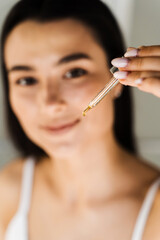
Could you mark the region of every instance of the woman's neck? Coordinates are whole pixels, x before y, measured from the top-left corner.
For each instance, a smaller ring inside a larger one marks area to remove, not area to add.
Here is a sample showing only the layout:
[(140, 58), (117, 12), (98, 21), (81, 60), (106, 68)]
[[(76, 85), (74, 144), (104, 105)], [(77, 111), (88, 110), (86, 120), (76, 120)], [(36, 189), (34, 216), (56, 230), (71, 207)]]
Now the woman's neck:
[[(123, 156), (126, 154), (123, 149), (119, 147), (112, 134), (104, 141), (104, 138), (102, 141), (98, 140), (91, 144), (89, 144), (74, 155), (66, 157), (62, 159), (54, 158), (50, 158), (49, 161), (45, 161), (46, 165), (47, 172), (46, 176), (50, 178), (51, 185), (56, 193), (61, 199), (67, 203), (71, 203), (72, 201), (76, 201), (80, 205), (84, 205), (90, 202), (99, 201), (103, 200), (113, 194), (113, 183), (115, 187), (115, 184), (119, 178), (123, 171), (124, 161), (125, 157)], [(114, 186), (114, 192), (116, 189)]]

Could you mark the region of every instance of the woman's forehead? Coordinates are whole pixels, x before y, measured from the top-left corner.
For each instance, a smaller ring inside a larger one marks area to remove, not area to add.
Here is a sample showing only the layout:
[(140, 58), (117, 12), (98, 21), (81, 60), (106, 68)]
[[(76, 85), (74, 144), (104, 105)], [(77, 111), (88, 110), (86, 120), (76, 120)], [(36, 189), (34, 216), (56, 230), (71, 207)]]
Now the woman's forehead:
[(42, 23), (31, 21), (27, 21), (22, 23), (13, 29), (8, 38), (5, 47), (5, 58), (9, 65), (13, 62), (17, 61), (21, 61), (25, 58), (26, 59), (47, 56), (54, 54), (55, 58), (60, 57), (69, 53), (76, 52), (81, 52), (86, 53), (94, 58), (100, 50), (102, 55), (106, 54), (97, 43), (93, 37), (89, 29), (84, 25), (78, 21), (70, 19), (65, 19), (67, 20), (63, 20), (46, 23)]
[[(15, 43), (18, 43), (22, 45), (24, 44), (30, 46), (34, 45), (35, 48), (37, 44), (41, 44), (47, 47), (51, 46), (52, 48), (55, 44), (56, 47), (60, 45), (66, 45), (71, 48), (75, 44), (79, 44), (79, 47), (84, 47), (88, 44), (86, 43), (90, 43), (95, 40), (94, 39), (91, 34), (91, 33), (87, 27), (79, 22), (75, 20), (67, 19), (69, 20), (64, 20), (51, 22), (47, 23), (41, 23), (33, 21), (27, 21), (22, 23), (15, 27), (11, 33), (9, 35), (7, 42), (10, 45), (14, 45), (14, 44), (18, 46), (19, 45)], [(48, 45), (45, 44), (47, 43)]]

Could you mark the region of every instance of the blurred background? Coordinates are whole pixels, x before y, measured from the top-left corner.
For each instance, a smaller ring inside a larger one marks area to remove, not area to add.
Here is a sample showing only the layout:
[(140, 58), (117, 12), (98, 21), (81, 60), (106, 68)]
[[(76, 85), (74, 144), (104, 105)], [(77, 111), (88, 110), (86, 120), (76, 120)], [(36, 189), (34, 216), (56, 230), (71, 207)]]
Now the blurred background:
[[(160, 1), (158, 0), (103, 0), (110, 8), (117, 19), (124, 35), (126, 43), (126, 47), (132, 46), (134, 47), (138, 47), (142, 45), (160, 45), (160, 32), (157, 27), (158, 25), (159, 27), (160, 17), (159, 11), (160, 7)], [(134, 126), (138, 148), (139, 154), (147, 161), (156, 166), (160, 166), (160, 99), (157, 98), (149, 94), (141, 92), (137, 89), (133, 89), (134, 105)], [(0, 79), (0, 167), (20, 155), (16, 150), (10, 141), (5, 123), (4, 110), (3, 105), (4, 105), (2, 84)], [(16, 3), (16, 0), (0, 0), (0, 30), (5, 17), (8, 11), (13, 4)]]

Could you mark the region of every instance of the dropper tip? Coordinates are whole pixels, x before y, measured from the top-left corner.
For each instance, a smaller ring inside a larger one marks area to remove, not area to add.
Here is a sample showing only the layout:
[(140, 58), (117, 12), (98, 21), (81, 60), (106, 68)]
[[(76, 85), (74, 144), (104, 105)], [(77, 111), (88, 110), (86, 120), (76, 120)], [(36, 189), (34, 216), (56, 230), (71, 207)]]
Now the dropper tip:
[(87, 112), (92, 108), (89, 106), (83, 111), (83, 116), (85, 117)]

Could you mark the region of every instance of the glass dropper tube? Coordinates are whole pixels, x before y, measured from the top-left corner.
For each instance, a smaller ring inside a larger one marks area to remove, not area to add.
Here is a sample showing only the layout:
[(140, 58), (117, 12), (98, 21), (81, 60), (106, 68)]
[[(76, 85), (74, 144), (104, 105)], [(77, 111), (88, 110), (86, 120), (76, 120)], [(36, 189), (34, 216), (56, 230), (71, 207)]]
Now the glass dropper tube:
[[(109, 83), (106, 84), (104, 88), (100, 91), (88, 105), (88, 106), (83, 112), (83, 116), (86, 116), (86, 113), (93, 108), (99, 103), (100, 103), (105, 96), (109, 93), (111, 89), (115, 87), (119, 82), (119, 80), (113, 77), (112, 77)], [(117, 70), (118, 72), (118, 68), (114, 67), (113, 66), (110, 70), (110, 71), (113, 75)]]

